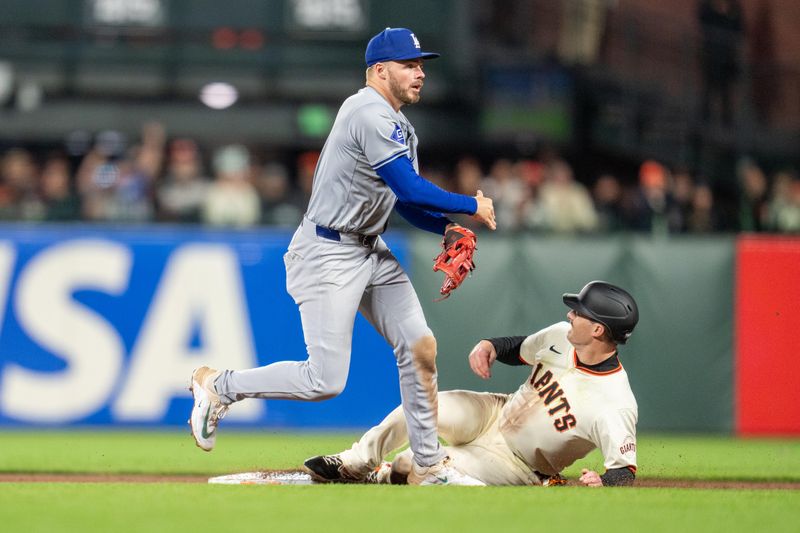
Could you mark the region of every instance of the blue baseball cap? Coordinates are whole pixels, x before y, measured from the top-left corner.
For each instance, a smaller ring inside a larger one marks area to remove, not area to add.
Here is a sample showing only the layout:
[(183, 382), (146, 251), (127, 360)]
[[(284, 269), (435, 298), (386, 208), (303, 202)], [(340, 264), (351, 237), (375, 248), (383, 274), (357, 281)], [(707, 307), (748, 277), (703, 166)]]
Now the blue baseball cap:
[(422, 52), (418, 38), (408, 28), (387, 28), (373, 37), (368, 43), (365, 54), (367, 67), (379, 62), (407, 60), (420, 58), (425, 59), (431, 59), (439, 57), (440, 53), (428, 52)]

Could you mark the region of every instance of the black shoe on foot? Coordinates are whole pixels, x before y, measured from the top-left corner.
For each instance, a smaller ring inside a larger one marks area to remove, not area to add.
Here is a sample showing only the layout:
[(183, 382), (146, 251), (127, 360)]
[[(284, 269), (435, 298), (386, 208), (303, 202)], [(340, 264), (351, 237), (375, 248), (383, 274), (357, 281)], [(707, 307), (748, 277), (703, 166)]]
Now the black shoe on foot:
[(303, 465), (314, 481), (326, 483), (353, 483), (362, 482), (363, 479), (356, 477), (346, 469), (341, 459), (338, 455), (328, 455), (324, 456), (316, 456), (306, 460)]

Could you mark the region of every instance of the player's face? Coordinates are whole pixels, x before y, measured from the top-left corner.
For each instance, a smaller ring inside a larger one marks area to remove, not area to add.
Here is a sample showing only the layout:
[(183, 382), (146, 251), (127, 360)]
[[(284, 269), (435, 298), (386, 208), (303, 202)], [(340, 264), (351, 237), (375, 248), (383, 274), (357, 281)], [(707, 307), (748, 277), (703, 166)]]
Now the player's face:
[(580, 315), (571, 309), (567, 314), (567, 318), (571, 325), (570, 329), (567, 333), (567, 340), (574, 346), (580, 346), (587, 345), (592, 341), (593, 337), (592, 333), (594, 328), (595, 323), (585, 317)]
[(403, 104), (413, 104), (419, 101), (425, 75), (423, 71), (423, 60), (417, 58), (416, 60), (396, 61), (388, 62), (388, 80), (390, 92), (394, 98)]

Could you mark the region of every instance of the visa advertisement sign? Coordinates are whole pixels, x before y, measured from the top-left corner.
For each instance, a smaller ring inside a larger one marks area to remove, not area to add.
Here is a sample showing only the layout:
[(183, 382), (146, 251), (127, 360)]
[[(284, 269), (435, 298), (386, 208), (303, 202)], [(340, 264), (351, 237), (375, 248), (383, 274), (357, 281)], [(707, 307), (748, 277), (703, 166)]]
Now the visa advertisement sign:
[[(187, 386), (192, 369), (203, 364), (220, 369), (246, 369), (284, 360), (304, 360), (306, 356), (299, 311), (285, 289), (284, 255), (292, 233), (272, 230), (230, 231), (153, 227), (133, 229), (86, 226), (0, 226), (0, 426), (185, 425), (192, 405)], [(232, 426), (308, 428), (366, 427), (376, 423), (400, 402), (396, 364), (391, 348), (360, 315), (356, 321), (348, 384), (341, 396), (318, 404), (281, 400), (247, 400), (234, 404), (224, 423)], [(386, 239), (401, 263), (408, 247), (400, 234)]]

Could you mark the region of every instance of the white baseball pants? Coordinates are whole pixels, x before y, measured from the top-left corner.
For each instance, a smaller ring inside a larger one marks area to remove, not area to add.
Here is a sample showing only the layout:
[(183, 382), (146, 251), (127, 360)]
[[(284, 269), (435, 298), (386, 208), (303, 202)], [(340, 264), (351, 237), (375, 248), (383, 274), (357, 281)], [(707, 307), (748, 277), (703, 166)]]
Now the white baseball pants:
[[(488, 485), (539, 485), (539, 479), (523, 461), (514, 455), (506, 443), (498, 428), (500, 413), (511, 395), (461, 390), (439, 392), (438, 433), (448, 444), (444, 449), (451, 458), (454, 466), (459, 471), (482, 481)], [(343, 462), (351, 471), (365, 473), (379, 465), (389, 453), (405, 445), (408, 440), (404, 422), (403, 405), (394, 410), (378, 425), (370, 429), (349, 449), (340, 454)], [(413, 448), (402, 453), (414, 453)]]

